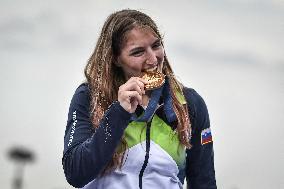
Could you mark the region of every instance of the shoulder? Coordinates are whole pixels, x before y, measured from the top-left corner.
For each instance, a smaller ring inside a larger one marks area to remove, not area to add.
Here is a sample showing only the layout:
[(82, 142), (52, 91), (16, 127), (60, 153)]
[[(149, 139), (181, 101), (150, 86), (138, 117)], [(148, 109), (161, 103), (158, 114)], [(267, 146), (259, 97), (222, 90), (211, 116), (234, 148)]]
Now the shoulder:
[(79, 93), (89, 94), (90, 92), (89, 87), (87, 83), (83, 83), (81, 84), (77, 87), (77, 88), (75, 92), (75, 94), (81, 94)]
[(203, 99), (199, 93), (194, 89), (192, 88), (184, 87), (183, 90), (183, 92), (187, 101), (190, 99), (195, 102), (203, 101)]
[(75, 91), (75, 92), (72, 99), (71, 104), (76, 105), (78, 105), (89, 106), (90, 102), (90, 91), (89, 87), (87, 83), (83, 83), (79, 85)]
[(186, 99), (188, 106), (191, 111), (193, 111), (192, 114), (193, 112), (195, 117), (197, 115), (195, 114), (206, 113), (207, 111), (207, 107), (205, 102), (201, 95), (194, 89), (192, 88), (184, 87), (183, 90), (184, 95)]

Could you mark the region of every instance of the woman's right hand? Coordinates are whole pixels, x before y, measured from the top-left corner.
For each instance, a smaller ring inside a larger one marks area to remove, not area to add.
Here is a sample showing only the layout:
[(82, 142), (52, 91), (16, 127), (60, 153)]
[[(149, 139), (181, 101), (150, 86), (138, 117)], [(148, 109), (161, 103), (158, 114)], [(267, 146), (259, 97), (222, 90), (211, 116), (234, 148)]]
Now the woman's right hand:
[(142, 103), (142, 96), (146, 94), (145, 93), (144, 85), (148, 83), (148, 81), (138, 77), (131, 77), (127, 82), (119, 87), (118, 94), (118, 101), (119, 101), (121, 106), (128, 112), (130, 113), (134, 113), (139, 103), (140, 106)]

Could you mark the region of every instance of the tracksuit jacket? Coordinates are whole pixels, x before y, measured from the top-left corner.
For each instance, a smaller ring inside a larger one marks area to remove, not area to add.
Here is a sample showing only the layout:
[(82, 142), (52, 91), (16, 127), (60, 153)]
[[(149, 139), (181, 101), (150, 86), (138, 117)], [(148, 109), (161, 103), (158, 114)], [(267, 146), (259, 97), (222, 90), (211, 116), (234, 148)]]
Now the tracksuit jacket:
[[(68, 116), (67, 125), (64, 138), (64, 149), (62, 161), (64, 171), (67, 181), (73, 186), (77, 188), (92, 189), (134, 189), (138, 188), (149, 189), (182, 189), (185, 177), (187, 180), (187, 189), (216, 189), (213, 147), (209, 117), (206, 105), (203, 99), (194, 89), (188, 88), (184, 88), (184, 98), (179, 101), (188, 105), (190, 119), (192, 126), (192, 134), (191, 143), (193, 147), (189, 149), (184, 148), (180, 143), (176, 132), (175, 131), (177, 123), (176, 121), (169, 123), (164, 113), (162, 99), (161, 104), (150, 121), (146, 123), (142, 122), (131, 121), (131, 115), (116, 101), (111, 104), (105, 113), (97, 129), (93, 129), (90, 119), (90, 92), (87, 84), (81, 84), (77, 89), (71, 101)], [(128, 149), (123, 160), (123, 164), (121, 169), (118, 168), (104, 176), (99, 175), (112, 158), (113, 154), (119, 147), (123, 135), (126, 140)], [(139, 105), (135, 112), (139, 116), (144, 113), (144, 109)]]

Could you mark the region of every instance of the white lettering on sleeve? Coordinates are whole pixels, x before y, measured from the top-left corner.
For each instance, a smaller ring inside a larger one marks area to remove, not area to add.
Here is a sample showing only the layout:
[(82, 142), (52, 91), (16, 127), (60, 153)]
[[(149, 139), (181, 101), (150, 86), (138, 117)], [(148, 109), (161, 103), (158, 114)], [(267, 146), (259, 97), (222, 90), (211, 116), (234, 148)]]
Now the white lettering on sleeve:
[(73, 123), (71, 129), (71, 134), (70, 132), (68, 147), (70, 146), (72, 142), (74, 137), (73, 136), (75, 132), (77, 122), (76, 109), (73, 113), (72, 117), (73, 121)]

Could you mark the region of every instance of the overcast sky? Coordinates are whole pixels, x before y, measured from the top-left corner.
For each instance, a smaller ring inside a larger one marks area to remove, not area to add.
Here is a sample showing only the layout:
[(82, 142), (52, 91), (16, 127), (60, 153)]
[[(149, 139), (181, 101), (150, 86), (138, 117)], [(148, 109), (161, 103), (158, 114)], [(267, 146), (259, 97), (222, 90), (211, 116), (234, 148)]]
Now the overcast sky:
[(125, 0), (115, 1), (99, 0), (69, 1), (9, 0), (0, 0), (0, 118), (1, 122), (0, 143), (0, 188), (10, 188), (16, 166), (7, 158), (7, 151), (14, 146), (22, 146), (34, 151), (36, 155), (36, 162), (25, 166), (24, 188), (35, 189), (55, 189), (72, 188), (65, 180), (61, 164), (64, 134), (69, 104), (76, 88), (84, 79), (83, 70), (87, 60), (92, 52), (102, 26), (107, 16), (114, 11), (126, 8), (134, 8), (149, 14), (157, 23), (164, 36), (166, 52), (177, 76), (186, 86), (194, 88), (204, 99), (208, 107), (213, 135), (215, 152), (215, 164), (218, 187), (222, 189), (277, 189), (284, 188), (284, 144), (283, 140), (284, 126), (284, 58), (283, 54), (284, 44), (284, 0), (203, 0), (182, 0), (176, 1), (154, 0)]

